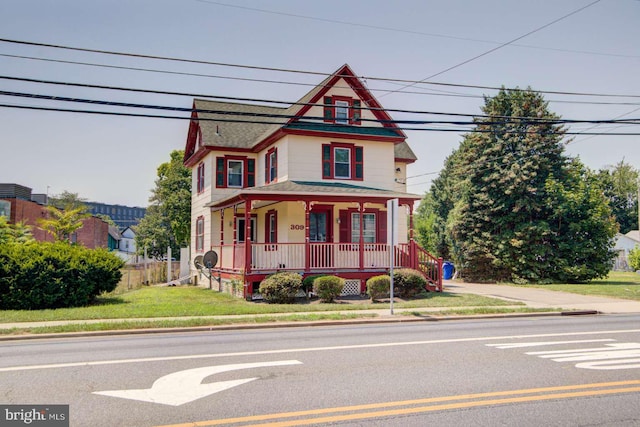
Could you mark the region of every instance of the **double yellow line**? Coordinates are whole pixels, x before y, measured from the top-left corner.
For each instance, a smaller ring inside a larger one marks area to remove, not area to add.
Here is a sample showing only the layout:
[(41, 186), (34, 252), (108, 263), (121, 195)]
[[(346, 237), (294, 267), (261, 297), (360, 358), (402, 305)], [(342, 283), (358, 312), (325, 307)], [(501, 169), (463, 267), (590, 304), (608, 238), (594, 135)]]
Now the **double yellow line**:
[(225, 425), (226, 426), (243, 423), (243, 427), (250, 426), (246, 423), (254, 422), (251, 426), (287, 427), (355, 420), (424, 413), (436, 411), (496, 405), (561, 399), (638, 392), (640, 391), (640, 380), (622, 381), (550, 387), (503, 391), (440, 397), (329, 408), (221, 419), (170, 425), (161, 427), (199, 427)]

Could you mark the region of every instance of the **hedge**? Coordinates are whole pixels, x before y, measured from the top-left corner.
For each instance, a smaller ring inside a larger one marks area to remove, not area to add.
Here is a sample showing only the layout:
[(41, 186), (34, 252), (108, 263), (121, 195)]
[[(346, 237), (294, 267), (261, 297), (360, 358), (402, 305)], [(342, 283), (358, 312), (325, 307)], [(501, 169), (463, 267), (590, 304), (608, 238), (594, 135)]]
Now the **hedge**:
[(122, 276), (121, 270), (125, 262), (105, 249), (88, 249), (78, 245), (73, 245), (66, 242), (33, 242), (29, 243), (11, 243), (0, 246), (0, 309), (19, 309), (26, 310), (84, 306), (90, 304), (100, 293), (113, 291), (117, 286)]
[(318, 295), (321, 301), (329, 303), (334, 301), (342, 292), (343, 288), (344, 288), (345, 280), (339, 277), (335, 276), (323, 276), (315, 279), (313, 283), (313, 289), (314, 293)]

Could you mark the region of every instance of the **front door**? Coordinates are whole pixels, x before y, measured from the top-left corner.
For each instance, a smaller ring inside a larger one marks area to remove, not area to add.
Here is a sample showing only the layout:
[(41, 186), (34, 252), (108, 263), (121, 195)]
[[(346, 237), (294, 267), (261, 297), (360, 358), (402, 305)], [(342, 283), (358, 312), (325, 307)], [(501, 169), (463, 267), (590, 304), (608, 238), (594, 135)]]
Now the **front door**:
[(310, 268), (327, 268), (332, 267), (332, 239), (331, 214), (332, 212), (330, 208), (322, 208), (311, 211), (309, 215), (309, 223), (310, 259)]

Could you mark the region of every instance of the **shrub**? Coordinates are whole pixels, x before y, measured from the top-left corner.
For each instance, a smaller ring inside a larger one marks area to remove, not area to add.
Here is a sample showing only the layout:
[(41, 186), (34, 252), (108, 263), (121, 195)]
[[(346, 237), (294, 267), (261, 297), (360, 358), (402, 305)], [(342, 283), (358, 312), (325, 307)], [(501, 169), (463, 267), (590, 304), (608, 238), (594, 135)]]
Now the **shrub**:
[(324, 277), (327, 275), (310, 275), (306, 277), (305, 277), (302, 282), (302, 287), (306, 294), (313, 290), (313, 286), (314, 282), (317, 278)]
[(343, 289), (345, 282), (342, 278), (335, 276), (322, 276), (316, 278), (313, 283), (313, 289), (314, 293), (318, 295), (322, 302), (333, 302), (334, 299), (340, 295)]
[(367, 289), (368, 294), (374, 302), (379, 299), (388, 297), (390, 290), (390, 276), (386, 275), (381, 275), (377, 276), (374, 276), (368, 279), (366, 283)]
[(302, 288), (302, 280), (299, 274), (291, 272), (280, 272), (267, 277), (260, 283), (259, 292), (268, 303), (291, 303), (295, 301), (296, 293)]
[(637, 246), (629, 252), (629, 254), (628, 261), (631, 268), (635, 271), (636, 271), (640, 270), (640, 247)]
[(406, 268), (408, 269), (399, 269), (394, 271), (394, 292), (398, 297), (407, 298), (413, 297), (425, 289), (426, 285), (426, 280), (420, 272), (416, 270)]
[(3, 245), (0, 249), (0, 309), (42, 309), (85, 306), (100, 294), (114, 290), (121, 278), (121, 269), (124, 263), (120, 258), (103, 249), (92, 250), (65, 242), (50, 243), (46, 242), (23, 244), (16, 243)]

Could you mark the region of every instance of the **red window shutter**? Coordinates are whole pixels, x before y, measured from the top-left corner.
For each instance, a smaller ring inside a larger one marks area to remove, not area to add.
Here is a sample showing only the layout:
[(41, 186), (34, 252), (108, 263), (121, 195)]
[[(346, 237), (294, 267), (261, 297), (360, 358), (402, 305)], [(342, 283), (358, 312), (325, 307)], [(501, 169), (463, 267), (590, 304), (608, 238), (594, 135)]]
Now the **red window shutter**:
[(346, 243), (350, 242), (350, 223), (351, 223), (350, 219), (351, 217), (348, 210), (339, 210), (339, 241), (342, 243)]
[(360, 125), (361, 123), (361, 101), (359, 100), (353, 100), (353, 102), (350, 114), (351, 116), (351, 123), (356, 125)]
[(387, 211), (378, 211), (377, 218), (377, 243), (387, 243)]
[(244, 182), (245, 183), (245, 187), (255, 187), (255, 176), (256, 172), (255, 168), (255, 159), (248, 159), (247, 158), (245, 167), (246, 173), (246, 178)]
[(322, 179), (329, 179), (333, 178), (332, 150), (330, 144), (322, 144)]
[(268, 151), (265, 155), (265, 168), (264, 172), (265, 172), (264, 176), (264, 180), (265, 184), (268, 184), (270, 182), (269, 177), (269, 170), (270, 166), (269, 157), (270, 155)]
[(226, 176), (225, 165), (226, 165), (224, 157), (216, 157), (216, 187), (221, 188), (226, 188)]
[(334, 110), (332, 97), (327, 96), (325, 97), (324, 98), (324, 114), (323, 114), (325, 123), (326, 122), (333, 122), (334, 120)]
[(356, 147), (352, 152), (353, 159), (352, 164), (352, 175), (353, 179), (358, 180), (363, 180), (363, 165), (364, 161), (363, 156), (363, 147)]

